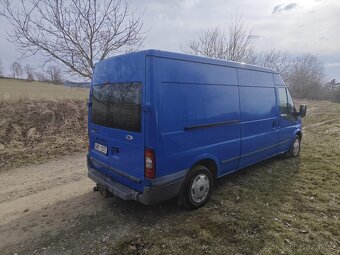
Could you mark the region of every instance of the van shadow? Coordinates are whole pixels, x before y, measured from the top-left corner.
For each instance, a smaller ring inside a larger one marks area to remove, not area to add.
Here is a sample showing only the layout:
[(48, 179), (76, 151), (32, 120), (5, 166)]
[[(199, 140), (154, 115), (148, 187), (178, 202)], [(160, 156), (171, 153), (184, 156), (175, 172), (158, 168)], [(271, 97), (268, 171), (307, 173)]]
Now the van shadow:
[(225, 185), (232, 184), (249, 184), (249, 181), (253, 180), (257, 177), (263, 177), (259, 179), (256, 179), (252, 186), (255, 187), (255, 184), (264, 184), (270, 180), (273, 186), (272, 187), (276, 186), (281, 187), (281, 184), (286, 184), (281, 182), (283, 180), (276, 178), (285, 176), (287, 178), (288, 184), (291, 178), (298, 173), (299, 170), (300, 158), (292, 159), (288, 159), (283, 155), (278, 155), (260, 162), (235, 172), (229, 174), (221, 178), (217, 179), (215, 184), (217, 189), (221, 188)]

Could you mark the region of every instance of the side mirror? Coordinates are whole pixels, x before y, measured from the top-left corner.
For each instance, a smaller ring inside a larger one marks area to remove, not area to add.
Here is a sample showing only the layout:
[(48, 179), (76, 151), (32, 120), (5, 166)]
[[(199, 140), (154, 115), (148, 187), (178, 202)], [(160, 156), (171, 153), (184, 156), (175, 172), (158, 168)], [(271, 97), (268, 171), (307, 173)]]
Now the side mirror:
[(299, 113), (299, 116), (304, 117), (306, 116), (307, 108), (307, 106), (305, 105), (300, 105), (299, 111), (298, 115)]

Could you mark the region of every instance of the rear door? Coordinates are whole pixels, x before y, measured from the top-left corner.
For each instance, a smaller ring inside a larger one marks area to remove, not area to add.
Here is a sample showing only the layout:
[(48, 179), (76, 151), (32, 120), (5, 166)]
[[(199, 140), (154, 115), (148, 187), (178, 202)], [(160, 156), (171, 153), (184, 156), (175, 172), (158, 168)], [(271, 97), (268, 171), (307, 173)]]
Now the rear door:
[(102, 167), (106, 173), (112, 173), (112, 177), (117, 175), (124, 176), (133, 181), (144, 179), (144, 138), (143, 115), (142, 106), (144, 98), (145, 83), (144, 60), (146, 58), (130, 55), (110, 59), (106, 62), (97, 64), (94, 74), (90, 96), (89, 123), (90, 156), (93, 161)]

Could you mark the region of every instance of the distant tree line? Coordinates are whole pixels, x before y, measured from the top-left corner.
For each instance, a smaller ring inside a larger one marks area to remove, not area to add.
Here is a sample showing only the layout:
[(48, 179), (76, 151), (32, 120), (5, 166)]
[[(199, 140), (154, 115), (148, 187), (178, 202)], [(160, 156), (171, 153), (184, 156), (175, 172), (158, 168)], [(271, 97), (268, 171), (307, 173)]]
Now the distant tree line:
[[(61, 84), (63, 83), (63, 79), (62, 70), (60, 67), (52, 65), (48, 66), (45, 70), (39, 71), (34, 71), (38, 68), (35, 68), (29, 64), (27, 64), (23, 66), (20, 62), (16, 61), (14, 61), (14, 62), (10, 64), (9, 69), (10, 72), (8, 76), (17, 79), (25, 79), (28, 81), (33, 81), (50, 82), (56, 84)], [(0, 77), (5, 77), (2, 61), (0, 61)]]
[(224, 28), (214, 27), (200, 32), (195, 39), (189, 41), (180, 47), (184, 52), (196, 55), (240, 62), (257, 65), (273, 69), (279, 72), (289, 88), (292, 94), (295, 98), (318, 99), (325, 99), (340, 102), (340, 84), (334, 79), (326, 83), (323, 63), (319, 60), (317, 56), (310, 53), (295, 57), (290, 56), (287, 52), (284, 52), (273, 49), (268, 52), (257, 52), (254, 47), (253, 41), (252, 30), (242, 21), (241, 17), (234, 17), (231, 22)]

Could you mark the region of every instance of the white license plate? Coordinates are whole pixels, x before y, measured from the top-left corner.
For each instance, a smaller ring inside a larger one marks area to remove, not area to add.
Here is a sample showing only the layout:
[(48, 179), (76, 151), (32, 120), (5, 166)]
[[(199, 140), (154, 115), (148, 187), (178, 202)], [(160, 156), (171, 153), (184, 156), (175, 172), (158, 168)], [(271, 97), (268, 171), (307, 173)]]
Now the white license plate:
[(94, 145), (94, 149), (106, 155), (107, 153), (107, 147), (103, 145), (96, 143)]

